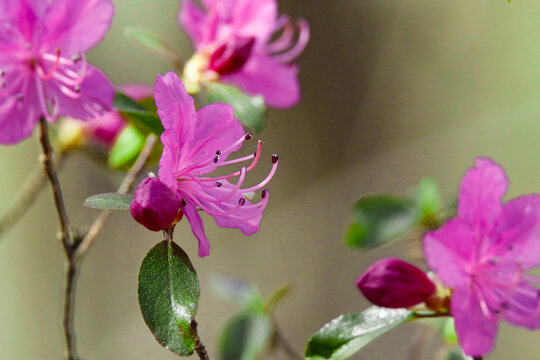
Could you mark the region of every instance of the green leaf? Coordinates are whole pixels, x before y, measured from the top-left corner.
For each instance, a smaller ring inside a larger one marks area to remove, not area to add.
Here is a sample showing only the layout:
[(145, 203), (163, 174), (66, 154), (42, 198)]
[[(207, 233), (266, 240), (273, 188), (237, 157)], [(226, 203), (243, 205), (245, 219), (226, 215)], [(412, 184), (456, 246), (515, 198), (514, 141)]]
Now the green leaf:
[(271, 323), (267, 315), (251, 311), (245, 311), (232, 318), (226, 325), (222, 334), (219, 346), (221, 360), (255, 360), (259, 354), (263, 351), (270, 341), (272, 330)]
[(265, 129), (267, 118), (267, 110), (262, 96), (255, 96), (251, 97), (241, 92), (238, 88), (215, 82), (204, 83), (204, 91), (206, 95), (206, 99), (208, 103), (212, 103), (219, 102), (229, 104), (234, 108), (234, 114), (245, 126), (249, 127), (258, 133)]
[(156, 54), (170, 63), (176, 66), (180, 69), (182, 68), (182, 64), (181, 57), (176, 49), (165, 40), (143, 28), (133, 27), (126, 27), (123, 32), (127, 38), (136, 44)]
[(218, 275), (220, 276), (214, 276), (211, 280), (211, 286), (214, 292), (222, 298), (238, 305), (245, 309), (253, 309), (262, 310), (264, 301), (262, 295), (247, 281), (243, 279)]
[(404, 322), (412, 318), (412, 313), (405, 309), (389, 309), (373, 306), (362, 312), (342, 315), (328, 323), (323, 327), (309, 339), (305, 355), (307, 360), (344, 360), (355, 354), (374, 339)]
[(108, 162), (109, 166), (114, 169), (126, 168), (133, 164), (136, 160), (145, 143), (145, 137), (137, 128), (130, 124), (121, 132), (109, 153)]
[(442, 330), (444, 341), (450, 344), (457, 344), (458, 342), (457, 335), (455, 329), (454, 320), (452, 317), (448, 317), (445, 322)]
[(194, 352), (195, 336), (190, 323), (197, 311), (200, 291), (197, 275), (187, 255), (179, 246), (172, 242), (163, 241), (159, 243), (150, 250), (142, 262), (139, 275), (138, 297), (141, 310), (145, 321), (157, 340), (162, 346), (179, 355), (184, 356), (190, 355)]
[(352, 247), (362, 248), (375, 247), (383, 244), (393, 239), (416, 224), (417, 218), (417, 212), (413, 202), (388, 196), (370, 196), (359, 199), (355, 205), (356, 222), (350, 228), (346, 235), (346, 243)]
[(142, 132), (145, 133), (152, 132), (159, 136), (164, 130), (161, 120), (151, 111), (146, 108), (130, 97), (120, 92), (116, 92), (113, 105), (114, 109), (118, 111)]
[(264, 308), (267, 313), (271, 313), (288, 294), (292, 291), (293, 287), (290, 283), (279, 288), (271, 294), (265, 302), (264, 307)]
[(439, 221), (438, 219), (442, 203), (440, 192), (438, 184), (434, 178), (426, 177), (421, 180), (415, 190), (414, 200), (417, 205), (419, 218), (420, 222), (429, 228), (434, 228), (438, 227)]
[(119, 210), (130, 210), (130, 205), (133, 199), (133, 195), (128, 194), (110, 193), (101, 193), (103, 194), (98, 194), (88, 197), (82, 205), (92, 208), (98, 209)]

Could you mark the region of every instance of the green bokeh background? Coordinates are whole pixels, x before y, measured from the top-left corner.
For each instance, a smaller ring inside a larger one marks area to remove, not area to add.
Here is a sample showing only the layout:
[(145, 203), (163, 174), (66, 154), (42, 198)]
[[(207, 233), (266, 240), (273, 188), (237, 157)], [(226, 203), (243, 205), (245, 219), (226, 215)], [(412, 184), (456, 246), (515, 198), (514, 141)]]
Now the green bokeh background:
[[(540, 3), (535, 0), (416, 0), (310, 0), (281, 0), (280, 11), (309, 19), (312, 32), (310, 45), (300, 59), (303, 102), (291, 110), (270, 112), (270, 124), (264, 135), (266, 158), (249, 179), (262, 179), (270, 167), (269, 154), (280, 152), (280, 167), (271, 184), (272, 197), (259, 233), (247, 238), (237, 230), (219, 229), (210, 217), (203, 218), (212, 247), (209, 258), (196, 258), (196, 242), (186, 222), (179, 224), (176, 239), (191, 256), (201, 278), (202, 294), (198, 318), (200, 334), (213, 359), (217, 359), (217, 332), (236, 308), (215, 297), (208, 288), (211, 274), (247, 276), (266, 294), (284, 283), (295, 283), (295, 290), (276, 313), (284, 333), (300, 351), (309, 336), (325, 322), (342, 313), (362, 310), (368, 305), (353, 285), (356, 277), (377, 257), (407, 253), (408, 245), (403, 242), (367, 253), (345, 248), (343, 234), (352, 218), (352, 205), (359, 196), (374, 193), (406, 194), (423, 176), (431, 175), (439, 181), (446, 200), (453, 199), (460, 177), (478, 155), (490, 156), (503, 165), (511, 180), (508, 199), (523, 193), (540, 192)], [(77, 290), (76, 328), (80, 355), (86, 360), (131, 359), (172, 359), (177, 358), (160, 347), (146, 327), (139, 311), (136, 295), (138, 268), (146, 252), (162, 237), (137, 225), (126, 212), (114, 214), (85, 260)], [(60, 323), (63, 256), (60, 244), (55, 240), (56, 218), (49, 190), (41, 194), (36, 204), (0, 243), (0, 359), (60, 359), (64, 350)], [(168, 65), (124, 40), (124, 26), (142, 25), (167, 38), (187, 55), (191, 47), (175, 23), (176, 0), (114, 0), (116, 11), (115, 21), (105, 40), (87, 56), (118, 84), (137, 81), (153, 82), (157, 73), (167, 72)], [(80, 153), (69, 158), (60, 176), (74, 225), (88, 224), (97, 213), (80, 205), (87, 196), (115, 189), (122, 176), (118, 173), (108, 173), (105, 168)], [(0, 148), (0, 211), (5, 209), (37, 161), (38, 142), (34, 137), (16, 146)], [(488, 359), (539, 359), (540, 334), (502, 325), (496, 350)], [(390, 335), (376, 341), (354, 359), (407, 359), (416, 325), (402, 326)], [(433, 359), (434, 344), (424, 358)], [(279, 353), (272, 359), (285, 359)]]

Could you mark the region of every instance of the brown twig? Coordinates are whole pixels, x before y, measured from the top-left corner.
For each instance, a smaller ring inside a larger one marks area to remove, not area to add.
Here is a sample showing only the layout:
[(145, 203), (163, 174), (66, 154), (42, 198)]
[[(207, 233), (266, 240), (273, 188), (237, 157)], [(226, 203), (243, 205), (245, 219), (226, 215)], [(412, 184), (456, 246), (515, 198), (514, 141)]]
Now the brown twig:
[(190, 326), (195, 336), (195, 342), (194, 349), (197, 354), (201, 360), (209, 360), (209, 358), (206, 350), (204, 345), (202, 343), (198, 334), (197, 327), (198, 329), (198, 323), (193, 319), (191, 322)]
[[(8, 232), (22, 217), (26, 213), (37, 198), (37, 196), (43, 189), (47, 179), (47, 175), (45, 171), (44, 163), (40, 162), (34, 169), (25, 181), (15, 197), (15, 199), (7, 209), (0, 217), (0, 238)], [(62, 166), (65, 153), (64, 151), (57, 151), (53, 153), (53, 162), (59, 170)]]
[[(153, 134), (149, 134), (147, 138), (143, 149), (134, 165), (130, 168), (119, 187), (117, 192), (121, 194), (125, 194), (130, 190), (138, 176), (144, 169), (155, 145), (157, 141), (157, 137)], [(102, 210), (90, 227), (86, 235), (78, 245), (74, 253), (74, 257), (76, 262), (80, 261), (90, 247), (105, 223), (112, 212), (111, 210)]]
[(294, 359), (303, 360), (304, 356), (295, 350), (285, 337), (280, 329), (277, 324), (276, 320), (272, 316), (272, 322), (274, 331), (273, 332), (273, 346), (276, 347), (278, 346), (288, 355), (289, 359)]
[(44, 117), (40, 117), (40, 134), (39, 138), (42, 150), (41, 160), (52, 188), (53, 196), (58, 215), (61, 231), (60, 235), (65, 253), (68, 260), (68, 264), (66, 282), (66, 294), (64, 304), (64, 315), (63, 324), (66, 343), (66, 359), (73, 360), (77, 359), (75, 345), (75, 338), (72, 331), (70, 317), (72, 306), (71, 297), (67, 294), (71, 294), (73, 286), (73, 279), (75, 275), (75, 267), (72, 260), (73, 250), (73, 242), (71, 238), (71, 232), (69, 220), (63, 199), (62, 193), (57, 174), (52, 157), (53, 151), (49, 139), (47, 122)]

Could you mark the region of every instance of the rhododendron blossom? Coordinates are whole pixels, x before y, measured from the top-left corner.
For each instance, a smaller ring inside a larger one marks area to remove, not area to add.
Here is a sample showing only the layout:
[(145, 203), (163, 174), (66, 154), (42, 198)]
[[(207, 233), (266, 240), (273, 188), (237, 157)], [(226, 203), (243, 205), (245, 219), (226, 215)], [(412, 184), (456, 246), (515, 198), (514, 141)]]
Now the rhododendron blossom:
[(0, 22), (2, 29), (0, 33), (0, 143), (11, 144), (21, 141), (29, 136), (41, 116), (45, 117), (49, 122), (55, 120), (58, 115), (70, 116), (77, 119), (88, 120), (109, 110), (112, 106), (114, 90), (107, 78), (97, 69), (88, 64), (83, 53), (94, 46), (103, 36), (110, 25), (113, 13), (113, 7), (110, 0), (58, 0), (54, 1), (36, 0), (0, 0)]
[[(194, 44), (196, 53), (186, 65), (183, 78), (190, 83), (198, 83), (202, 80), (211, 80), (219, 78), (223, 82), (237, 86), (252, 95), (262, 95), (268, 105), (279, 108), (294, 106), (300, 99), (300, 91), (297, 77), (298, 69), (292, 62), (304, 49), (309, 39), (309, 28), (306, 20), (299, 20), (295, 25), (285, 14), (278, 17), (276, 0), (203, 0), (205, 10), (201, 9), (190, 0), (184, 0), (179, 15), (179, 23), (185, 28)], [(272, 36), (277, 32), (281, 32), (280, 36), (272, 41)], [(294, 35), (298, 27), (298, 35)]]
[[(248, 172), (254, 168), (261, 155), (262, 142), (258, 143), (256, 152), (243, 157), (227, 160), (230, 154), (240, 149), (243, 142), (251, 138), (251, 134), (246, 134), (240, 123), (233, 115), (233, 108), (227, 104), (215, 103), (196, 111), (193, 100), (187, 93), (181, 81), (175, 73), (169, 72), (164, 77), (158, 76), (155, 87), (155, 99), (159, 114), (165, 130), (161, 137), (164, 148), (159, 165), (159, 180), (177, 194), (180, 201), (180, 210), (190, 223), (193, 232), (199, 242), (199, 256), (203, 257), (209, 254), (209, 244), (198, 210), (202, 210), (212, 216), (220, 227), (239, 228), (245, 235), (250, 235), (258, 231), (263, 212), (269, 199), (269, 192), (264, 188), (261, 193), (262, 199), (257, 203), (251, 203), (246, 197), (264, 187), (274, 175), (278, 164), (278, 155), (272, 155), (272, 167), (267, 177), (257, 185), (249, 187), (242, 186)], [(219, 167), (251, 161), (249, 165), (226, 175), (212, 177), (204, 176)], [(238, 179), (232, 184), (228, 179)], [(142, 213), (143, 209), (138, 207), (137, 212)]]
[(501, 199), (506, 192), (508, 181), (502, 168), (487, 158), (477, 158), (475, 166), (467, 171), (461, 183), (457, 217), (450, 220), (440, 229), (427, 234), (424, 241), (425, 252), (428, 264), (435, 270), (443, 284), (452, 289), (450, 310), (454, 320), (459, 341), (466, 354), (476, 357), (486, 354), (493, 348), (499, 320), (503, 319), (512, 324), (532, 329), (540, 328), (540, 313), (539, 290), (531, 284), (540, 282), (540, 278), (524, 273), (540, 265), (540, 195), (532, 194), (521, 196), (502, 204)]

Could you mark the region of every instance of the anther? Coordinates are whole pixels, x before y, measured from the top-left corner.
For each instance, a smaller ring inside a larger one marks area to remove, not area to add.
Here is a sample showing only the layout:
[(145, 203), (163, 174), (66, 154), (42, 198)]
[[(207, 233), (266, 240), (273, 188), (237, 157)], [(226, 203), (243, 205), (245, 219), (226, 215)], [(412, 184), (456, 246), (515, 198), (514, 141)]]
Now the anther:
[(214, 163), (217, 163), (219, 161), (219, 157), (220, 156), (216, 155), (213, 160)]
[(75, 85), (74, 87), (74, 91), (77, 93), (78, 93), (82, 90), (81, 89), (79, 85)]
[(252, 138), (252, 134), (250, 133), (246, 133), (245, 138), (245, 140), (250, 140)]
[(216, 155), (221, 155), (222, 151), (221, 150), (217, 150), (216, 153)]
[(220, 181), (216, 181), (216, 187), (218, 187), (218, 188), (222, 186), (222, 182)]
[(246, 198), (240, 198), (239, 201), (239, 205), (242, 206), (244, 205), (246, 200), (244, 199)]
[(263, 189), (261, 195), (261, 197), (263, 200), (266, 196), (268, 192), (268, 189)]
[(181, 202), (183, 206), (186, 206), (186, 202), (183, 198), (181, 201)]
[(278, 154), (272, 154), (272, 163), (274, 164), (278, 162), (279, 158)]
[(74, 62), (77, 62), (82, 59), (82, 58), (81, 54), (75, 54), (71, 56), (71, 60)]

